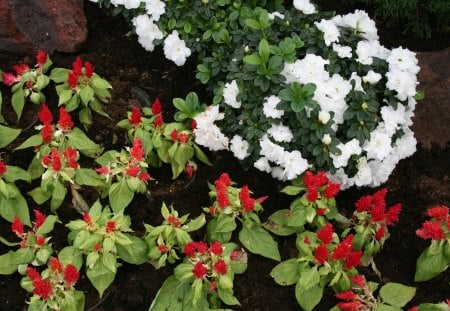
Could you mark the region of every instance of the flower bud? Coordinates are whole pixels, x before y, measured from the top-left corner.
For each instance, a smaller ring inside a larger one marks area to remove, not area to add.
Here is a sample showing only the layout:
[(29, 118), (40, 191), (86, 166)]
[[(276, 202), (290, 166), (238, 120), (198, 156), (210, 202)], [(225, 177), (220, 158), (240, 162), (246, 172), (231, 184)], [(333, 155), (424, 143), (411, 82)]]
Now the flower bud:
[(331, 143), (332, 139), (330, 135), (329, 134), (325, 134), (322, 139), (322, 143), (326, 145), (329, 145)]
[(318, 115), (318, 120), (323, 124), (327, 124), (330, 119), (330, 113), (326, 111), (320, 111)]

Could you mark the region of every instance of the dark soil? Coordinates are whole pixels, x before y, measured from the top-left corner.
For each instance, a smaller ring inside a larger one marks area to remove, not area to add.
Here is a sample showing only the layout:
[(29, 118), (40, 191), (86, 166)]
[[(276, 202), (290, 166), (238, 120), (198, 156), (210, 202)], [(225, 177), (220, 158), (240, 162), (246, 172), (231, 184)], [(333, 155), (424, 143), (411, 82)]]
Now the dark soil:
[[(126, 118), (126, 114), (136, 102), (132, 95), (134, 86), (147, 92), (151, 99), (159, 97), (164, 107), (167, 120), (172, 117), (171, 99), (175, 97), (185, 97), (188, 92), (196, 90), (204, 102), (210, 97), (204, 93), (201, 86), (196, 86), (192, 63), (179, 68), (165, 59), (160, 48), (152, 53), (145, 52), (133, 37), (126, 37), (129, 28), (120, 17), (114, 17), (98, 8), (95, 4), (86, 3), (86, 10), (89, 26), (89, 39), (78, 55), (94, 64), (97, 73), (113, 84), (112, 100), (107, 109), (111, 119), (95, 116), (94, 126), (88, 131), (88, 135), (107, 149), (118, 149), (125, 144), (125, 133), (114, 126), (120, 120)], [(383, 250), (375, 259), (382, 276), (382, 282), (391, 281), (417, 287), (417, 294), (408, 307), (423, 302), (438, 302), (450, 298), (450, 275), (448, 271), (431, 281), (413, 283), (416, 259), (429, 242), (419, 239), (414, 233), (425, 219), (425, 209), (435, 205), (450, 205), (450, 144), (444, 149), (434, 148), (427, 150), (421, 148), (411, 157), (400, 163), (384, 187), (388, 187), (388, 205), (402, 202), (404, 207), (398, 225), (392, 230)], [(278, 209), (288, 207), (293, 198), (278, 192), (284, 185), (255, 170), (243, 171), (235, 159), (228, 152), (208, 153), (214, 166), (200, 166), (194, 180), (190, 182), (182, 178), (175, 182), (171, 181), (169, 171), (165, 169), (149, 171), (158, 181), (150, 186), (151, 198), (139, 194), (126, 210), (132, 219), (132, 228), (141, 234), (143, 230), (143, 223), (155, 225), (161, 223), (160, 209), (161, 203), (172, 204), (182, 214), (190, 213), (195, 218), (209, 203), (207, 181), (213, 182), (222, 172), (228, 172), (233, 180), (240, 186), (248, 184), (257, 196), (269, 195), (269, 199), (264, 204), (263, 220)], [(85, 292), (87, 300), (86, 309), (99, 311), (122, 310), (147, 310), (152, 300), (165, 279), (172, 273), (174, 266), (168, 266), (156, 271), (151, 264), (136, 266), (122, 263), (114, 282), (101, 301), (86, 277), (82, 277), (76, 288)], [(237, 310), (300, 310), (295, 299), (293, 286), (283, 287), (276, 284), (269, 275), (276, 262), (250, 254), (247, 272), (235, 278), (235, 294), (242, 305)], [(20, 286), (21, 276), (16, 273), (10, 276), (0, 276), (0, 310), (24, 310), (28, 295)], [(60, 249), (67, 245), (65, 223), (79, 216), (71, 206), (70, 196), (57, 212), (63, 224), (58, 224), (52, 234), (54, 249)], [(27, 137), (35, 132), (31, 127), (8, 150), (2, 150), (2, 157), (8, 164), (26, 167), (33, 156), (32, 151), (20, 151), (13, 154), (11, 150)], [(2, 84), (3, 104), (3, 114), (12, 126), (28, 127), (34, 115), (32, 104), (25, 107), (33, 113), (24, 112), (24, 116), (18, 125), (10, 108), (10, 94)], [(389, 37), (384, 37), (389, 30), (381, 30), (382, 42), (389, 46), (399, 45), (408, 46), (415, 50), (431, 50), (450, 46), (429, 47), (425, 41), (418, 49), (417, 42), (410, 42), (398, 32), (391, 32)], [(355, 202), (360, 196), (373, 193), (378, 189), (350, 189), (338, 195), (338, 206), (345, 212), (352, 212)], [(34, 57), (2, 52), (0, 56), (1, 69), (9, 72), (13, 65), (19, 63), (34, 64)], [(294, 238), (277, 238), (283, 260), (296, 255)], [(75, 55), (52, 53), (51, 58), (56, 66), (68, 68), (75, 59)], [(331, 291), (327, 289), (321, 305), (316, 310), (329, 310), (336, 302)], [(10, 240), (14, 239), (8, 222), (0, 219), (0, 235)], [(53, 111), (57, 111), (55, 94), (49, 94), (47, 101)], [(361, 270), (368, 279), (380, 282), (371, 270)], [(28, 197), (29, 207), (48, 211), (47, 207), (38, 206)], [(35, 185), (19, 184), (24, 191), (30, 191)], [(86, 199), (91, 202), (97, 198), (86, 192)], [(9, 249), (0, 243), (0, 255)], [(194, 237), (202, 240), (204, 232), (200, 232)]]

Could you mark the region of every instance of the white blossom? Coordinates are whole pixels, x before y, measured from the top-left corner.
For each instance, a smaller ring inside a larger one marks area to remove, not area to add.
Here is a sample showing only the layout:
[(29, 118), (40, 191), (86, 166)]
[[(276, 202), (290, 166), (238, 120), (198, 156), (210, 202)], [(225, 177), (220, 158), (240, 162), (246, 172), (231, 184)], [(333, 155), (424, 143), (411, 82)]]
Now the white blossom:
[(330, 135), (328, 134), (324, 134), (324, 136), (322, 138), (321, 142), (326, 145), (329, 145), (332, 141), (332, 139)]
[(239, 135), (235, 135), (230, 141), (230, 149), (233, 153), (233, 154), (237, 159), (242, 160), (249, 156), (248, 150), (249, 146), (249, 143), (240, 136)]
[(275, 141), (280, 142), (291, 142), (293, 138), (293, 134), (289, 127), (286, 126), (282, 124), (272, 124), (271, 128), (268, 129), (267, 132), (270, 136), (274, 138)]
[(375, 23), (369, 16), (365, 11), (355, 10), (355, 12), (344, 15), (338, 15), (333, 18), (333, 20), (338, 26), (351, 28), (357, 32), (361, 34), (361, 36), (367, 40), (378, 40), (377, 28)]
[(340, 58), (351, 58), (352, 56), (352, 48), (348, 46), (344, 46), (334, 43), (333, 43), (332, 47), (335, 52), (337, 53)]
[(354, 177), (354, 181), (355, 185), (360, 186), (364, 186), (370, 184), (372, 181), (372, 174), (371, 169), (367, 161), (367, 158), (363, 157), (362, 157), (358, 160), (357, 167), (358, 170)]
[(416, 150), (416, 148), (417, 142), (413, 132), (412, 132), (409, 128), (405, 130), (405, 134), (401, 137), (396, 140), (392, 153), (396, 155), (401, 159), (407, 158), (408, 157), (412, 155)]
[(371, 70), (363, 77), (362, 78), (363, 82), (371, 84), (376, 84), (380, 79), (381, 81), (382, 76), (381, 74), (376, 72), (372, 70)]
[(285, 18), (284, 14), (281, 13), (277, 11), (275, 11), (273, 12), (268, 14), (270, 20), (274, 20), (276, 16), (277, 17), (281, 19), (284, 19)]
[(346, 143), (337, 145), (337, 149), (338, 147), (340, 151), (340, 154), (330, 154), (330, 156), (333, 160), (333, 164), (335, 168), (347, 167), (348, 161), (352, 155), (357, 155), (361, 154), (362, 150), (360, 146), (359, 141), (355, 138)]
[(165, 57), (170, 60), (174, 62), (177, 66), (181, 66), (185, 64), (186, 60), (191, 54), (191, 49), (187, 48), (185, 43), (179, 36), (178, 32), (175, 29), (164, 41), (164, 49), (163, 47)]
[(366, 141), (362, 149), (367, 152), (367, 159), (377, 159), (381, 161), (383, 160), (391, 153), (392, 149), (391, 143), (392, 143), (391, 137), (384, 131), (377, 128), (370, 133), (370, 140)]
[(291, 152), (286, 151), (283, 158), (283, 162), (280, 163), (280, 166), (284, 168), (284, 172), (285, 179), (290, 180), (294, 179), (300, 175), (308, 169), (308, 162), (302, 156), (301, 151), (295, 150)]
[(155, 21), (158, 21), (160, 18), (165, 12), (165, 6), (166, 6), (164, 2), (160, 0), (146, 0), (146, 8), (147, 14), (151, 15)]
[(193, 132), (195, 136), (195, 142), (200, 145), (204, 146), (214, 151), (228, 149), (229, 140), (214, 123), (215, 121), (220, 120), (224, 118), (224, 114), (219, 112), (219, 106), (215, 105), (213, 106), (208, 106), (204, 112), (198, 114), (194, 119), (197, 125)]
[(163, 38), (163, 34), (156, 24), (155, 24), (153, 19), (148, 16), (149, 15), (143, 14), (145, 15), (140, 15), (133, 18), (132, 22), (135, 28), (135, 31), (138, 36), (138, 42), (143, 46), (145, 50), (149, 51), (153, 51), (155, 47), (153, 43), (154, 40), (159, 40)]
[(277, 107), (278, 103), (282, 100), (277, 96), (273, 95), (270, 96), (265, 98), (265, 100), (263, 104), (263, 112), (266, 117), (271, 118), (277, 119), (282, 117), (284, 115), (284, 111), (282, 110), (277, 109)]
[(397, 91), (396, 97), (401, 101), (405, 101), (408, 97), (412, 97), (416, 95), (417, 77), (413, 74), (399, 70), (392, 70), (386, 73), (387, 80), (386, 87), (390, 90)]
[(268, 158), (264, 157), (260, 157), (254, 164), (254, 167), (263, 172), (270, 173), (271, 173), (272, 168), (271, 167)]
[(224, 102), (228, 105), (236, 109), (240, 108), (241, 106), (241, 102), (236, 99), (239, 92), (239, 89), (236, 80), (234, 80), (230, 83), (226, 83), (223, 90), (223, 94)]
[(408, 72), (415, 75), (419, 72), (420, 68), (418, 65), (418, 61), (416, 57), (416, 53), (404, 48), (400, 47), (399, 48), (393, 49), (385, 60), (389, 63), (389, 70), (395, 70), (397, 69), (403, 71)]
[(318, 120), (323, 124), (327, 124), (331, 117), (329, 112), (327, 111), (320, 111), (318, 114)]
[(315, 22), (315, 26), (321, 31), (323, 32), (323, 34), (324, 40), (326, 45), (329, 46), (334, 42), (338, 42), (340, 33), (339, 30), (333, 20), (323, 19), (319, 22)]
[(294, 0), (293, 3), (294, 7), (298, 10), (307, 15), (312, 14), (316, 12), (316, 9), (314, 5), (308, 0)]
[(396, 155), (391, 155), (382, 161), (376, 160), (371, 161), (368, 163), (371, 170), (372, 178), (372, 182), (369, 186), (376, 187), (387, 181), (389, 176), (393, 171), (399, 160), (399, 157)]
[(325, 80), (329, 78), (329, 73), (325, 69), (325, 65), (329, 64), (329, 60), (324, 59), (320, 56), (313, 54), (306, 54), (304, 58), (300, 60), (296, 60), (293, 64), (286, 63), (281, 73), (286, 79), (287, 84), (291, 83), (295, 81), (301, 84), (314, 83), (318, 84)]
[(381, 109), (381, 115), (386, 133), (391, 136), (406, 122), (405, 115), (405, 106), (400, 103), (397, 104), (397, 109), (392, 108), (394, 107), (388, 106), (383, 106)]
[(264, 156), (271, 162), (277, 163), (281, 163), (283, 159), (284, 153), (285, 152), (284, 148), (274, 143), (269, 139), (267, 135), (264, 135), (260, 140), (260, 155)]

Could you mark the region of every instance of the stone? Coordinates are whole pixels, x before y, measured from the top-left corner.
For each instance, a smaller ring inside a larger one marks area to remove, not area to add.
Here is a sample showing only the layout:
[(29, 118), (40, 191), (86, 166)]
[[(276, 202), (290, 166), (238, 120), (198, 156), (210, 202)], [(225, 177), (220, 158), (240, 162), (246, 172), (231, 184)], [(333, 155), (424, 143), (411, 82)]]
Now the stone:
[(449, 92), (450, 88), (450, 47), (441, 51), (425, 52), (419, 52), (417, 55), (421, 69), (418, 75), (419, 84), (417, 89), (425, 92), (425, 98), (417, 103), (412, 129), (418, 142), (423, 148), (430, 149), (435, 146), (443, 150), (450, 141), (450, 96)]
[(84, 12), (83, 0), (0, 0), (0, 49), (15, 52), (34, 54), (37, 50), (44, 50), (50, 53), (56, 50), (61, 52), (74, 53), (78, 51), (87, 38), (87, 21)]

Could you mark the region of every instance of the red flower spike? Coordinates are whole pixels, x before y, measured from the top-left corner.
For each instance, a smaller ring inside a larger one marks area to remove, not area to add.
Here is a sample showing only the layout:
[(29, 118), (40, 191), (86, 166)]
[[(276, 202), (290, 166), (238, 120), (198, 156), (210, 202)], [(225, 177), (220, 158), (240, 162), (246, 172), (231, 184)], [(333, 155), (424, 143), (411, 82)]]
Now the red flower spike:
[(205, 242), (201, 241), (197, 242), (195, 242), (195, 247), (198, 252), (202, 254), (205, 254), (207, 252), (208, 248), (207, 244)]
[(319, 208), (316, 210), (316, 214), (319, 216), (323, 216), (325, 215), (327, 210), (324, 208)]
[(248, 186), (243, 186), (239, 194), (239, 198), (242, 206), (246, 212), (250, 212), (254, 210), (255, 199), (254, 201), (254, 199), (250, 197), (250, 192)]
[(187, 164), (185, 168), (186, 176), (187, 174), (188, 179), (192, 179), (193, 175), (195, 171), (195, 170), (194, 166)]
[(40, 52), (39, 50), (36, 56), (38, 66), (40, 67), (42, 66), (47, 62), (48, 56), (46, 52), (41, 50)]
[(318, 264), (318, 265), (322, 265), (324, 264), (328, 257), (328, 250), (324, 244), (320, 244), (319, 246), (315, 248), (314, 253), (314, 257)]
[(140, 171), (140, 167), (134, 166), (135, 167), (130, 167), (126, 169), (125, 174), (128, 176), (133, 177), (137, 177), (139, 175)]
[(38, 278), (40, 279), (41, 277), (39, 273), (35, 268), (28, 266), (26, 270), (26, 274), (28, 278), (30, 278), (33, 282), (33, 280)]
[(329, 244), (332, 242), (333, 238), (333, 234), (334, 232), (333, 227), (331, 223), (327, 223), (323, 228), (318, 231), (317, 232), (317, 237), (325, 244)]
[(308, 189), (307, 187), (307, 192), (306, 196), (307, 200), (311, 202), (315, 202), (318, 198), (318, 193), (319, 195), (317, 188), (313, 187), (309, 187)]
[(336, 196), (340, 190), (341, 185), (337, 183), (331, 182), (329, 182), (326, 187), (324, 194), (324, 197), (327, 198), (332, 198)]
[(52, 165), (52, 169), (57, 172), (61, 170), (61, 161), (60, 156), (56, 147), (53, 147), (52, 150), (52, 152), (50, 156)]
[(381, 226), (376, 232), (374, 236), (376, 240), (380, 240), (385, 236), (386, 232), (386, 228), (385, 226)]
[(211, 253), (218, 256), (222, 255), (223, 251), (223, 247), (222, 245), (219, 241), (215, 241), (210, 245), (210, 249), (209, 249)]
[(237, 251), (233, 251), (230, 256), (231, 261), (232, 260), (235, 260), (240, 256), (241, 252)]
[(360, 250), (361, 251), (353, 251), (347, 256), (346, 260), (345, 265), (347, 269), (351, 269), (360, 265), (361, 265), (361, 258), (363, 254), (364, 253)]
[(13, 232), (17, 235), (15, 236), (21, 237), (24, 233), (24, 223), (20, 220), (18, 216), (15, 216), (11, 226), (12, 232)]
[(95, 171), (100, 174), (105, 175), (111, 174), (110, 173), (110, 168), (108, 167), (99, 167), (101, 168), (96, 168)]
[(231, 185), (231, 180), (228, 174), (226, 173), (222, 173), (220, 177), (219, 178), (220, 181), (224, 183), (224, 185), (228, 187), (229, 186)]
[(189, 138), (189, 136), (187, 134), (183, 133), (179, 133), (178, 137), (178, 141), (183, 144), (187, 142)]
[(416, 306), (409, 308), (408, 311), (419, 311), (419, 308)]
[(344, 240), (339, 243), (337, 247), (334, 250), (331, 257), (333, 260), (337, 260), (346, 258), (350, 253), (352, 251), (352, 247), (353, 235), (348, 235)]
[(160, 101), (159, 98), (156, 98), (151, 107), (152, 113), (153, 115), (157, 115), (161, 114), (162, 110), (162, 106)]
[(209, 209), (209, 213), (212, 215), (215, 215), (216, 213), (216, 209), (212, 206), (211, 206), (207, 209)]
[(45, 221), (47, 217), (47, 216), (38, 211), (39, 210), (34, 209), (35, 218), (34, 225), (35, 228), (39, 228)]
[(106, 230), (107, 232), (111, 232), (117, 229), (116, 226), (116, 225), (115, 221), (108, 221), (106, 224)]
[(166, 253), (168, 250), (167, 246), (163, 245), (158, 245), (157, 247), (159, 252), (164, 253)]
[(355, 204), (356, 210), (357, 212), (361, 212), (370, 210), (372, 202), (372, 197), (370, 196), (364, 196), (357, 200), (357, 201)]
[(138, 138), (134, 138), (133, 144), (130, 150), (130, 155), (134, 160), (139, 162), (143, 160), (144, 159), (145, 151), (144, 152), (142, 141)]
[(43, 166), (47, 167), (51, 162), (51, 159), (49, 154), (44, 154), (42, 160), (42, 162)]
[(69, 88), (73, 89), (77, 87), (78, 85), (78, 78), (80, 77), (73, 72), (69, 72), (68, 75), (67, 81)]
[(41, 105), (41, 109), (38, 114), (38, 117), (41, 123), (45, 125), (45, 124), (49, 124), (53, 122), (53, 116), (51, 112), (45, 102), (44, 101)]
[(66, 110), (64, 107), (60, 107), (59, 112), (59, 120), (58, 122), (59, 128), (65, 132), (66, 132), (72, 129), (74, 125), (71, 116)]
[(23, 74), (30, 69), (28, 65), (24, 64), (21, 64), (13, 66), (13, 68), (17, 75), (21, 76)]
[(350, 276), (349, 279), (356, 285), (357, 285), (362, 288), (365, 287), (365, 279), (363, 275), (356, 275), (354, 276)]
[(197, 127), (197, 122), (194, 118), (191, 122), (190, 127), (193, 132)]
[(337, 304), (338, 308), (342, 310), (343, 311), (357, 311), (364, 310), (364, 306), (361, 302), (357, 301), (352, 301), (350, 302), (341, 302)]
[(359, 296), (353, 292), (354, 291), (348, 290), (343, 292), (337, 293), (335, 294), (335, 298), (336, 297), (339, 299), (349, 301), (353, 300)]
[(64, 279), (67, 284), (67, 286), (71, 286), (77, 283), (77, 282), (79, 278), (79, 272), (75, 266), (71, 264), (67, 264), (64, 270)]
[(2, 161), (0, 161), (0, 175), (4, 174), (7, 170), (7, 168), (6, 164)]
[(138, 175), (139, 179), (145, 182), (149, 181), (151, 179), (151, 175), (148, 173), (145, 172)]
[(45, 238), (43, 236), (39, 235), (38, 237), (37, 235), (36, 241), (36, 245), (40, 246), (41, 247), (45, 245)]
[(34, 288), (33, 293), (39, 296), (43, 299), (45, 300), (49, 299), (52, 294), (52, 287), (50, 281), (45, 281), (40, 278), (35, 278), (32, 282)]
[(74, 61), (72, 65), (73, 73), (78, 77), (80, 77), (82, 74), (82, 66), (83, 68), (82, 59), (79, 57), (77, 57), (75, 61)]
[(169, 224), (176, 227), (180, 227), (181, 225), (181, 224), (180, 220), (176, 217), (172, 215), (169, 215), (167, 220)]
[(391, 225), (398, 222), (398, 218), (402, 208), (402, 205), (400, 204), (396, 204), (390, 208), (389, 209), (386, 213), (385, 216), (385, 220), (387, 225)]
[(436, 222), (429, 221), (425, 221), (422, 225), (422, 228), (416, 230), (416, 235), (423, 239), (441, 240), (446, 238), (446, 236), (442, 228), (440, 223)]
[(228, 270), (228, 266), (227, 265), (223, 259), (219, 259), (214, 265), (213, 270), (217, 273), (222, 275), (226, 274)]
[(90, 215), (88, 213), (84, 213), (83, 215), (83, 219), (89, 226), (92, 225), (92, 221)]
[(372, 221), (377, 222), (383, 222), (385, 219), (385, 206), (383, 205), (374, 205), (370, 211)]
[(196, 256), (196, 251), (195, 242), (193, 242), (191, 241), (186, 244), (184, 248), (184, 252), (188, 257), (193, 258)]
[(94, 72), (94, 68), (90, 62), (86, 61), (85, 61), (84, 65), (85, 69), (85, 74), (87, 78), (91, 78)]
[(310, 240), (308, 236), (305, 236), (304, 241), (305, 244), (310, 244)]
[(164, 122), (163, 118), (161, 114), (158, 114), (155, 119), (153, 123), (154, 126), (157, 127), (161, 127), (164, 123)]
[(381, 189), (372, 195), (373, 204), (377, 206), (380, 205), (385, 207), (386, 206), (385, 199), (388, 189), (386, 188), (382, 188), (384, 189)]
[(195, 265), (192, 271), (195, 277), (199, 279), (203, 279), (206, 276), (207, 270), (206, 268), (201, 261), (198, 261)]
[(62, 273), (63, 271), (62, 265), (58, 258), (54, 258), (56, 257), (51, 257), (50, 260), (50, 270), (54, 272)]
[(171, 132), (170, 137), (171, 135), (171, 140), (174, 142), (178, 140), (178, 131), (175, 129)]
[(45, 124), (44, 123), (44, 127), (42, 129), (41, 135), (44, 143), (48, 144), (49, 143), (52, 141), (53, 131), (53, 126), (49, 123)]
[(9, 73), (3, 72), (2, 77), (3, 83), (8, 86), (10, 87), (16, 83), (20, 81), (20, 78), (12, 73)]
[(223, 209), (229, 206), (230, 204), (230, 200), (227, 192), (225, 191), (221, 191), (217, 192), (217, 200), (219, 207)]
[(129, 122), (133, 127), (138, 127), (141, 122), (142, 116), (139, 108), (135, 106), (136, 107), (133, 107), (130, 117)]
[(447, 220), (447, 219), (449, 215), (449, 208), (446, 206), (434, 206), (436, 207), (432, 207), (427, 210), (427, 216), (434, 218), (438, 221)]
[(315, 183), (316, 187), (321, 187), (327, 184), (328, 182), (329, 181), (327, 175), (326, 177), (326, 172), (322, 171), (320, 171), (316, 174), (315, 179)]

